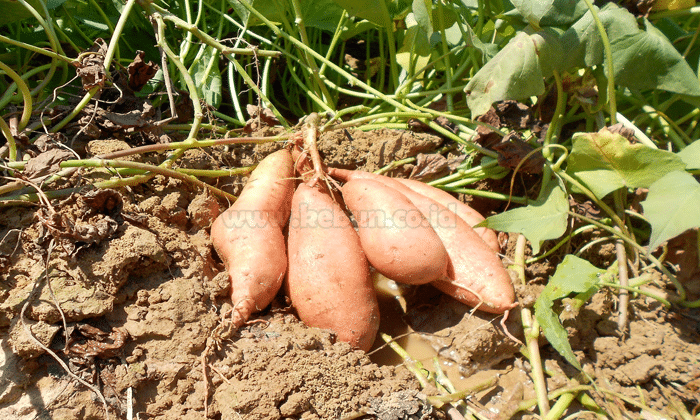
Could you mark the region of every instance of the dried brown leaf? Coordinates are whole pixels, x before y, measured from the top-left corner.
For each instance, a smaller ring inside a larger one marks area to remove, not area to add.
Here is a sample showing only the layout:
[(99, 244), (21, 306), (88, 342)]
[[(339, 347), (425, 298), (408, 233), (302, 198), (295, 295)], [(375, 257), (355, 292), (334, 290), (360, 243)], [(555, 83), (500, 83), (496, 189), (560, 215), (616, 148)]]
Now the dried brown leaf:
[(546, 161), (540, 152), (531, 155), (523, 162), (527, 155), (531, 153), (535, 149), (529, 144), (521, 140), (518, 133), (512, 132), (504, 138), (502, 142), (492, 148), (499, 153), (498, 160), (499, 165), (507, 168), (514, 169), (522, 162), (517, 171), (530, 174), (537, 174), (542, 173), (543, 167)]
[(416, 162), (409, 177), (410, 179), (421, 180), (425, 180), (434, 179), (447, 174), (449, 172), (448, 159), (444, 156), (440, 154), (418, 154), (416, 158)]
[(61, 148), (54, 148), (39, 154), (35, 157), (28, 160), (23, 172), (25, 176), (33, 181), (39, 181), (48, 176), (57, 172), (60, 168), (60, 163), (76, 157), (71, 151)]
[(139, 50), (135, 53), (137, 54), (132, 63), (128, 65), (127, 69), (129, 77), (129, 87), (136, 92), (140, 91), (151, 78), (155, 75), (159, 68), (159, 66), (151, 61), (147, 63), (144, 62), (145, 53)]

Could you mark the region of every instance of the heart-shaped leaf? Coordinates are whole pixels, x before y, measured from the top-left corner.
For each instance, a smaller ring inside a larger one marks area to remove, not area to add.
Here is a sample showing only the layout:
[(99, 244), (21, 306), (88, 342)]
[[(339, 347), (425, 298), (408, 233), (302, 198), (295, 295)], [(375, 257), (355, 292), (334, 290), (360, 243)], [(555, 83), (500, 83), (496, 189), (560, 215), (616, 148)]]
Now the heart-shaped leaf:
[(520, 232), (531, 242), (534, 254), (538, 254), (543, 240), (560, 238), (566, 231), (569, 206), (566, 195), (561, 187), (557, 182), (553, 181), (538, 200), (528, 206), (514, 209), (489, 217), (478, 225), (506, 232)]
[(596, 289), (599, 282), (599, 276), (605, 272), (594, 266), (587, 261), (572, 255), (567, 255), (557, 268), (556, 272), (549, 280), (545, 288), (540, 295), (535, 305), (535, 316), (545, 336), (551, 345), (571, 364), (581, 370), (581, 366), (576, 358), (569, 342), (567, 332), (560, 322), (559, 318), (552, 308), (555, 300), (566, 297), (572, 293), (590, 293)]
[(684, 170), (685, 164), (678, 155), (664, 150), (650, 148), (641, 144), (632, 144), (626, 139), (620, 135), (604, 130), (598, 133), (587, 133), (574, 135), (573, 146), (568, 162), (567, 173), (578, 179), (600, 199), (615, 190), (625, 187), (630, 188), (647, 187), (671, 171)]
[(691, 174), (681, 171), (675, 171), (667, 174), (650, 186), (646, 199), (642, 204), (646, 218), (650, 222), (652, 229), (648, 250), (653, 251), (664, 242), (678, 235), (691, 228), (700, 227), (700, 185)]

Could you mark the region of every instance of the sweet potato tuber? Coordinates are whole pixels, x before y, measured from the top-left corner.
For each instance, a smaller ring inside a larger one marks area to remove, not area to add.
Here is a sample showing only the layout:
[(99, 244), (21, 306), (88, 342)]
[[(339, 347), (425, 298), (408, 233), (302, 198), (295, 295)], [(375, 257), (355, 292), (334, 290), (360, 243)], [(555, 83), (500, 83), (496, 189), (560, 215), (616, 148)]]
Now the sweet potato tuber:
[(446, 278), (432, 282), (434, 286), (458, 300), (464, 303), (484, 311), (494, 313), (502, 313), (514, 306), (514, 290), (509, 276), (497, 255), (467, 223), (443, 205), (410, 189), (396, 180), (371, 173), (330, 168), (328, 172), (332, 176), (345, 182), (357, 179), (382, 179), (388, 185), (404, 194), (424, 215), (440, 238), (448, 253), (450, 261)]
[(403, 194), (381, 183), (371, 180), (360, 179), (347, 182), (341, 190), (345, 203), (353, 214), (358, 224), (358, 231), (364, 253), (372, 266), (383, 275), (398, 282), (410, 284), (425, 284), (443, 277), (446, 273), (449, 257), (440, 239), (423, 215)]
[(326, 193), (301, 183), (294, 194), (288, 237), (289, 267), (286, 286), (288, 295), (301, 320), (309, 326), (333, 330), (338, 339), (366, 351), (371, 347), (379, 326), (379, 309), (369, 270), (369, 266), (360, 244), (360, 240), (350, 221), (338, 204)]
[(263, 159), (252, 173), (248, 182), (236, 202), (216, 219), (211, 228), (211, 238), (216, 251), (223, 261), (228, 272), (232, 288), (231, 298), (234, 306), (233, 325), (238, 328), (249, 319), (252, 313), (262, 310), (269, 304), (281, 287), (287, 267), (287, 258), (285, 252), (285, 239), (282, 231), (290, 216), (292, 195), (294, 191), (293, 164), (290, 153), (286, 150), (280, 150)]
[[(448, 208), (472, 227), (485, 219), (480, 213), (451, 195), (451, 194), (438, 188), (433, 187), (422, 182), (413, 180), (395, 178), (395, 179), (416, 192), (437, 202)], [(473, 229), (495, 253), (500, 251), (500, 246), (495, 232), (488, 228), (481, 227)]]

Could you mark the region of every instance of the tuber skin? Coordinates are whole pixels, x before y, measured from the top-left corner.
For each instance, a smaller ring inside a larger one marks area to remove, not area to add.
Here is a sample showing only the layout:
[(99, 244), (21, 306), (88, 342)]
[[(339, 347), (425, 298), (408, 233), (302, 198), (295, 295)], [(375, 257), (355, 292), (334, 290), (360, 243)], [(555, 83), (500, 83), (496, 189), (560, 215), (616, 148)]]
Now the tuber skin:
[(289, 260), (286, 287), (288, 295), (301, 320), (308, 326), (331, 330), (336, 333), (337, 339), (365, 351), (370, 349), (379, 327), (379, 309), (370, 274), (368, 262), (362, 250), (359, 237), (341, 207), (327, 193), (301, 183), (293, 195), (291, 216), (288, 235), (288, 256)]
[[(435, 201), (448, 208), (470, 225), (473, 226), (485, 220), (485, 219), (480, 213), (447, 192), (431, 186), (419, 181), (406, 179), (392, 178), (418, 193)], [(483, 227), (479, 227), (473, 229), (490, 248), (496, 252), (500, 252), (500, 245), (498, 241), (496, 233), (491, 229)]]
[(378, 272), (395, 281), (408, 284), (425, 284), (445, 277), (449, 259), (447, 252), (440, 239), (421, 212), (401, 193), (377, 181), (364, 179), (349, 180), (342, 188), (341, 192), (346, 205), (353, 214), (357, 222), (362, 248), (370, 263)]
[(486, 312), (501, 314), (515, 306), (515, 296), (510, 277), (496, 254), (467, 223), (446, 207), (431, 199), (420, 194), (391, 178), (366, 172), (329, 168), (328, 175), (345, 182), (358, 179), (380, 179), (388, 185), (404, 194), (424, 215), (440, 238), (450, 258), (447, 274), (443, 279), (432, 282), (432, 285), (461, 302)]
[(280, 150), (264, 158), (252, 173), (247, 183), (236, 202), (215, 220), (211, 228), (211, 237), (214, 247), (224, 263), (231, 282), (231, 297), (234, 308), (232, 319), (233, 327), (237, 329), (250, 319), (252, 313), (260, 311), (270, 304), (281, 287), (287, 268), (287, 257), (285, 253), (285, 240), (283, 232), (291, 211), (291, 201), (294, 190), (294, 170), (291, 155), (288, 150)]

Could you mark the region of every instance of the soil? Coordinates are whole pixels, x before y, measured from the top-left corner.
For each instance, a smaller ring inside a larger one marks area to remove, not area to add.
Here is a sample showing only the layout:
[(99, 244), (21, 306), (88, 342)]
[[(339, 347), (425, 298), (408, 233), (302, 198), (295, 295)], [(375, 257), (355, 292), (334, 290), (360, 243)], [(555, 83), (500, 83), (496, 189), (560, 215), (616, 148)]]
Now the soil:
[[(0, 416), (10, 419), (77, 418), (204, 419), (206, 402), (210, 419), (334, 419), (345, 418), (418, 419), (448, 418), (445, 410), (432, 407), (426, 400), (438, 390), (424, 388), (378, 337), (370, 356), (334, 339), (332, 332), (309, 328), (297, 320), (283, 295), (229, 339), (221, 340), (208, 359), (208, 381), (202, 373), (202, 355), (223, 314), (230, 308), (228, 280), (210, 242), (208, 229), (212, 221), (229, 204), (178, 180), (157, 176), (146, 183), (114, 190), (85, 189), (48, 205), (4, 207), (0, 211)], [(642, 402), (659, 411), (679, 404), (691, 412), (700, 402), (700, 311), (668, 309), (649, 297), (632, 297), (628, 334), (620, 337), (616, 328), (617, 296), (601, 291), (565, 323), (573, 349), (589, 375), (599, 387)], [(414, 332), (398, 341), (413, 357), (432, 369), (435, 355), (457, 389), (491, 378), (497, 382), (469, 399), (470, 408), (491, 419), (505, 419), (534, 395), (527, 359), (520, 353), (521, 345), (509, 337), (523, 338), (519, 309), (501, 326), (502, 317), (476, 312), (427, 286), (401, 288), (401, 296), (384, 298), (382, 330), (395, 337), (402, 332)], [(327, 165), (375, 170), (398, 160), (437, 150), (444, 141), (434, 134), (389, 130), (366, 132), (348, 130), (322, 136), (318, 146)], [(251, 165), (282, 144), (189, 150), (177, 164), (192, 168), (218, 168)], [(550, 392), (586, 380), (542, 340)], [(531, 307), (553, 269), (550, 261), (528, 266), (529, 285), (515, 288), (524, 307)], [(130, 147), (120, 139), (88, 143), (87, 153), (98, 154)], [(593, 395), (602, 407), (618, 406), (639, 414), (638, 408), (602, 391)], [(245, 183), (245, 177), (219, 178), (217, 186), (236, 194)], [(104, 170), (73, 174), (73, 181), (85, 184), (105, 176)], [(510, 261), (514, 237), (501, 233), (505, 264)], [(609, 249), (602, 246), (587, 249), (607, 262)], [(393, 170), (392, 176), (408, 176), (410, 165)], [(669, 286), (660, 277), (653, 287), (660, 294)], [(101, 392), (105, 402), (92, 390), (75, 380), (74, 375)], [(527, 410), (516, 418), (532, 418)], [(75, 374), (70, 376), (56, 358)]]

